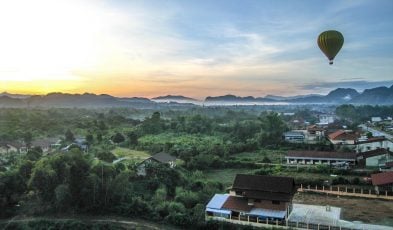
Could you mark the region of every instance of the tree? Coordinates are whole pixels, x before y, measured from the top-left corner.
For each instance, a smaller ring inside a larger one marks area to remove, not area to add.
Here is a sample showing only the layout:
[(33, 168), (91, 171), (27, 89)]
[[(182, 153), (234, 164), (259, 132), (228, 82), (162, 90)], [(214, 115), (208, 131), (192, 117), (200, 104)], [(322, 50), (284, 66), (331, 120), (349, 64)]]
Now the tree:
[(75, 138), (73, 133), (72, 133), (70, 129), (67, 129), (66, 133), (65, 134), (65, 140), (68, 142), (74, 142)]
[(27, 146), (30, 147), (33, 137), (31, 132), (26, 132), (25, 134), (24, 132), (23, 139), (24, 141)]
[(64, 184), (60, 184), (62, 185), (57, 186), (54, 192), (55, 192), (55, 203), (57, 210), (62, 211), (64, 211), (68, 209), (71, 203), (71, 196), (70, 191), (68, 185)]
[(125, 140), (124, 136), (120, 133), (116, 133), (112, 138), (112, 141), (117, 144), (125, 141)]
[(113, 153), (109, 152), (100, 152), (95, 156), (101, 160), (111, 163), (116, 159), (116, 157)]
[(86, 141), (89, 145), (93, 143), (94, 139), (93, 135), (90, 133), (86, 135)]
[(135, 146), (138, 144), (138, 136), (135, 132), (131, 131), (133, 132), (128, 133), (128, 136), (127, 134), (129, 141), (130, 145)]
[(35, 147), (31, 149), (27, 152), (26, 156), (27, 158), (27, 159), (31, 161), (35, 161), (39, 160), (42, 156), (43, 152), (41, 148), (42, 147)]
[(261, 131), (259, 134), (259, 140), (261, 145), (266, 145), (275, 144), (275, 145), (281, 142), (282, 140), (282, 134), (286, 129), (287, 131), (287, 127), (283, 120), (279, 117), (277, 113), (272, 112), (268, 112), (270, 113), (264, 114), (260, 117), (261, 125)]

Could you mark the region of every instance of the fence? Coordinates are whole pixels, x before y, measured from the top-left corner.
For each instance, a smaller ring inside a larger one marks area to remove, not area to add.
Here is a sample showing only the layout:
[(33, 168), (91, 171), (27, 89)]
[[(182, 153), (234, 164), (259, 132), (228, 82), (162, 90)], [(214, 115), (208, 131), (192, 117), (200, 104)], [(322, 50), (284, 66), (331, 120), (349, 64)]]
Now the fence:
[(253, 217), (240, 215), (238, 216), (230, 216), (229, 218), (219, 217), (206, 216), (206, 220), (213, 220), (229, 222), (235, 224), (245, 225), (249, 225), (259, 227), (268, 227), (275, 228), (292, 229), (296, 228), (300, 229), (321, 230), (358, 230), (362, 228), (349, 228), (340, 226), (328, 225), (318, 224), (312, 223), (296, 222), (285, 220), (277, 220), (261, 219), (257, 217)]
[(312, 186), (311, 185), (303, 186), (302, 183), (299, 189), (298, 187), (298, 192), (314, 192), (346, 196), (351, 196), (369, 198), (382, 199), (393, 200), (393, 191), (386, 191), (388, 190), (376, 192), (378, 191), (371, 189), (366, 189), (353, 187), (343, 186), (316, 186), (318, 185)]

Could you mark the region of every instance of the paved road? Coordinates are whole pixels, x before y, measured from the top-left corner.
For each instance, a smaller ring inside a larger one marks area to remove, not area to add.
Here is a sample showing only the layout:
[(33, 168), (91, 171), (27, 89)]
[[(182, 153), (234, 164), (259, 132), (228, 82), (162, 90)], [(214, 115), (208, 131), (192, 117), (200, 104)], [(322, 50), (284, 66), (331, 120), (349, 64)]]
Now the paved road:
[(358, 126), (363, 129), (363, 130), (372, 132), (374, 136), (376, 134), (382, 136), (382, 134), (386, 138), (391, 141), (393, 141), (393, 135), (391, 135), (385, 132), (375, 129), (371, 127), (367, 127), (367, 126), (363, 124)]

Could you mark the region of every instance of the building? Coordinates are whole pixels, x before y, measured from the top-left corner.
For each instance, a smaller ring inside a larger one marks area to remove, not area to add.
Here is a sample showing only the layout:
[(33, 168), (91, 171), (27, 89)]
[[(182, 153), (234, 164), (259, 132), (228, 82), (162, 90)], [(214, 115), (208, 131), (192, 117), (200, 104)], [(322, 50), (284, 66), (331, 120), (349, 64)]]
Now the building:
[(306, 138), (308, 142), (316, 142), (320, 141), (325, 140), (325, 129), (317, 126), (318, 125), (312, 125), (307, 127), (307, 133)]
[(292, 209), (292, 201), (295, 191), (296, 191), (294, 179), (290, 177), (268, 176), (238, 174), (235, 178), (234, 182), (229, 194), (216, 194), (210, 201), (206, 207), (206, 214), (207, 218), (212, 217), (218, 217), (222, 220), (228, 220), (232, 219), (237, 220), (243, 220), (248, 221), (252, 220), (257, 222), (266, 220), (277, 221), (282, 221), (287, 219)]
[(42, 149), (43, 153), (47, 153), (53, 149), (56, 149), (60, 147), (61, 146), (60, 142), (62, 141), (56, 138), (47, 138), (49, 139), (45, 139), (35, 140), (31, 142), (31, 147), (39, 147)]
[(21, 142), (9, 142), (4, 141), (0, 142), (0, 154), (18, 153), (27, 153), (28, 148), (27, 147), (26, 145)]
[(328, 135), (328, 139), (332, 144), (337, 145), (354, 145), (359, 136), (359, 135), (351, 131), (343, 130), (338, 130)]
[(350, 152), (337, 152), (315, 151), (288, 151), (287, 156), (285, 156), (288, 165), (289, 164), (329, 164), (348, 163), (348, 165), (355, 165), (356, 161), (356, 153)]
[(371, 137), (373, 138), (361, 139), (355, 141), (356, 149), (357, 152), (364, 152), (381, 148), (389, 149), (392, 145), (391, 141), (388, 140), (384, 137)]
[(170, 168), (174, 168), (176, 165), (176, 157), (174, 157), (166, 153), (162, 152), (160, 152), (146, 159), (137, 165), (137, 175), (141, 176), (145, 176), (147, 175), (146, 171), (146, 167), (148, 164), (155, 163), (164, 164), (168, 164)]
[(326, 125), (330, 124), (334, 122), (334, 116), (332, 115), (319, 115), (319, 123), (317, 124), (322, 125)]
[(380, 117), (371, 117), (371, 121), (372, 123), (377, 122), (381, 122), (382, 120), (382, 118)]
[(303, 132), (299, 131), (288, 131), (283, 134), (283, 139), (288, 142), (295, 143), (303, 143), (305, 139), (305, 134)]
[(378, 148), (380, 149), (376, 149), (360, 153), (357, 154), (357, 161), (359, 166), (368, 167), (384, 167), (387, 161), (388, 162), (393, 161), (393, 153), (383, 148)]
[(372, 183), (375, 187), (375, 189), (377, 192), (388, 191), (393, 191), (393, 171), (388, 171), (390, 172), (384, 172), (376, 174), (373, 174), (371, 175)]

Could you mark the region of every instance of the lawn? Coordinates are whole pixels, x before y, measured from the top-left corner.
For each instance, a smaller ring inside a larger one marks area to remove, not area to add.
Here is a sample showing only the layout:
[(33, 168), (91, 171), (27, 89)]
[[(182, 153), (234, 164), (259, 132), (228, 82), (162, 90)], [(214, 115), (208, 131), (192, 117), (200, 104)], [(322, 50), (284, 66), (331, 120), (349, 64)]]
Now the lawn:
[(216, 181), (223, 183), (224, 186), (227, 187), (231, 186), (236, 175), (237, 174), (252, 174), (256, 170), (252, 169), (245, 169), (243, 168), (239, 169), (235, 168), (232, 168), (228, 169), (224, 169), (210, 170), (204, 171), (204, 174), (207, 180)]
[(149, 158), (151, 155), (147, 152), (143, 151), (139, 151), (126, 148), (118, 147), (111, 151), (111, 152), (119, 158), (126, 157), (130, 159), (141, 160), (143, 160)]
[(262, 149), (262, 150), (254, 152), (246, 152), (235, 154), (230, 157), (232, 157), (238, 160), (245, 161), (249, 162), (262, 163), (265, 157), (269, 159), (272, 163), (280, 163), (282, 162), (284, 158), (286, 153), (285, 151), (277, 150), (270, 150)]

